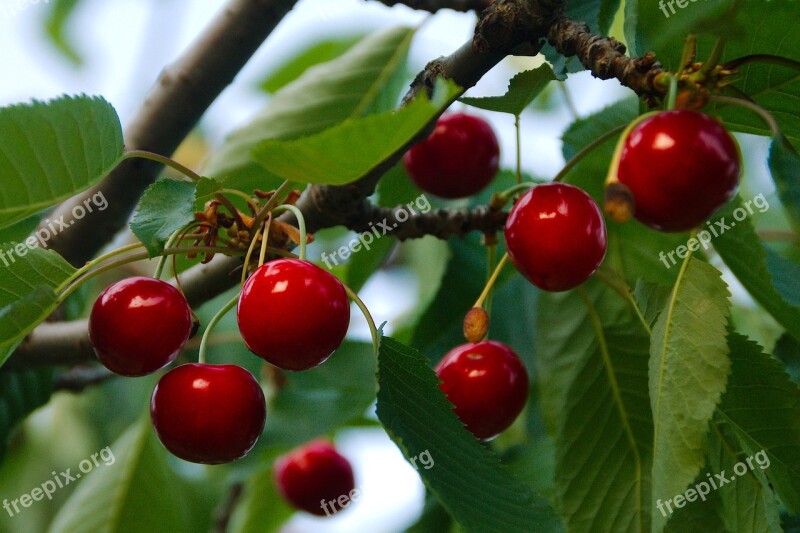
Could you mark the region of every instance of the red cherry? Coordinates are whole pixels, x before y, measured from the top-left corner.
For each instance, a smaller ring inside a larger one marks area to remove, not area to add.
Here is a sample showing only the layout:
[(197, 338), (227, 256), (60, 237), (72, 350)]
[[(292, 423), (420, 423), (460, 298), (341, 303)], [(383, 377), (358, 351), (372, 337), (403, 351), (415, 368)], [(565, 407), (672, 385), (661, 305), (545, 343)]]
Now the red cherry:
[(600, 209), (591, 197), (579, 188), (564, 183), (551, 183), (537, 186), (525, 193), (518, 201), (510, 213), (505, 226), (505, 236), (509, 257), (518, 270), (536, 286), (548, 291), (565, 291), (580, 285), (593, 274), (602, 262), (607, 248), (606, 226)]
[(734, 195), (738, 186), (741, 156), (736, 142), (720, 123), (700, 112), (689, 110), (676, 110), (657, 114), (644, 120), (632, 129), (623, 146), (618, 171), (618, 180), (630, 189), (634, 200), (634, 217), (646, 225), (659, 230), (672, 232), (689, 230), (701, 224)]
[(174, 455), (187, 461), (206, 464), (217, 464), (231, 462), (244, 456), (252, 449), (262, 432), (266, 417), (265, 397), (258, 382), (247, 370), (235, 365), (211, 365), (195, 363), (180, 366), (165, 374), (154, 389), (151, 401), (151, 418), (158, 437), (166, 448)]
[(305, 370), (321, 364), (340, 346), (346, 334), (350, 319), (349, 299), (342, 283), (334, 276), (309, 262), (293, 259), (278, 259), (260, 266), (248, 279), (243, 287), (237, 309), (237, 315), (240, 332), (248, 349), (272, 364), (287, 370)]
[(333, 514), (350, 505), (350, 500), (358, 497), (355, 485), (353, 472), (349, 461), (337, 452), (331, 444), (323, 440), (316, 440), (294, 450), (277, 460), (274, 467), (274, 476), (278, 489), (285, 499), (296, 507), (309, 513), (320, 516)]
[(432, 134), (425, 140), (412, 147), (404, 156), (405, 167), (413, 182), (424, 191), (445, 198), (462, 198), (472, 196), (486, 187), (497, 173), (499, 162), (499, 145), (492, 127), (482, 118), (461, 113), (443, 115), (438, 121)]
[(454, 411), (469, 430), (479, 439), (489, 439), (499, 434), (510, 426), (521, 412), (527, 400), (529, 383), (525, 367), (514, 351), (505, 344), (494, 341), (484, 341), (476, 344), (464, 344), (454, 348), (441, 359), (435, 370), (441, 382), (440, 388), (455, 407)]
[(132, 277), (114, 283), (103, 291), (94, 304), (90, 316), (88, 328), (90, 341), (103, 365), (115, 373), (126, 376), (140, 376), (152, 373), (162, 368), (174, 360), (190, 336), (192, 329), (192, 318), (190, 309), (184, 297), (177, 289), (165, 282), (148, 277)]

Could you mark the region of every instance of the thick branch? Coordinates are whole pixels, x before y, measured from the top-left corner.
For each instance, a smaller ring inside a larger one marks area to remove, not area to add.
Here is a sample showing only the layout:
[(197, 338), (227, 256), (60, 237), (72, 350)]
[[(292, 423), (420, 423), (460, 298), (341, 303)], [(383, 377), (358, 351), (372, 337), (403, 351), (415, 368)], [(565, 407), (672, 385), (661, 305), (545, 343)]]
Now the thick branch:
[[(170, 155), (194, 127), (210, 105), (228, 85), (293, 5), (296, 0), (231, 0), (182, 56), (162, 72), (154, 88), (125, 131), (126, 149), (131, 150), (145, 150)], [(70, 227), (54, 237), (48, 244), (76, 266), (90, 259), (124, 226), (143, 191), (158, 176), (161, 166), (148, 161), (128, 160), (114, 170), (98, 185), (61, 205), (54, 216), (64, 216)], [(101, 190), (108, 201), (108, 208), (81, 219), (72, 219), (72, 208), (87, 199)]]
[(491, 4), (491, 0), (376, 0), (390, 7), (402, 4), (413, 9), (427, 11), (434, 13), (443, 9), (449, 9), (462, 12), (475, 11), (479, 12), (487, 7)]
[(564, 18), (551, 25), (548, 34), (548, 40), (558, 52), (567, 57), (577, 56), (583, 66), (590, 70), (595, 77), (605, 80), (615, 78), (641, 96), (663, 95), (668, 87), (658, 83), (656, 77), (666, 71), (651, 52), (641, 57), (632, 58), (625, 55), (626, 46), (613, 38), (604, 38), (592, 34), (587, 24)]
[(503, 229), (508, 214), (501, 210), (493, 209), (488, 206), (480, 206), (474, 209), (440, 209), (410, 216), (408, 207), (402, 206), (387, 208), (377, 206), (368, 201), (364, 201), (361, 209), (343, 225), (356, 232), (387, 231), (389, 235), (399, 240), (415, 239), (431, 235), (443, 240), (455, 236), (463, 236), (475, 231), (487, 234), (493, 234)]

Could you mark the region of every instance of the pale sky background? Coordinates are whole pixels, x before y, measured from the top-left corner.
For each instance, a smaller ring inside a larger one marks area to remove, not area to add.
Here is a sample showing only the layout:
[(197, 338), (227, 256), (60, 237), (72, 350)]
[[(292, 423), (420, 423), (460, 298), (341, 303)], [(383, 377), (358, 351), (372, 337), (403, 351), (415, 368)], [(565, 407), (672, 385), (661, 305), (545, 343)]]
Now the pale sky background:
[[(0, 105), (81, 93), (102, 95), (116, 107), (124, 125), (137, 108), (161, 69), (178, 55), (202, 29), (223, 3), (205, 0), (84, 0), (71, 27), (78, 50), (87, 62), (78, 70), (67, 64), (41, 35), (45, 1), (17, 0), (22, 9), (11, 16), (10, 0), (0, 0)], [(254, 87), (259, 78), (319, 38), (347, 35), (400, 24), (419, 25), (428, 15), (401, 7), (389, 9), (379, 3), (360, 0), (302, 0), (205, 116), (201, 125), (211, 142), (219, 144), (227, 132), (246, 121), (267, 98)], [(399, 531), (412, 524), (423, 503), (424, 491), (416, 473), (381, 430), (343, 432), (336, 444), (353, 462), (363, 498), (348, 511), (330, 519), (317, 519), (298, 514), (285, 528), (286, 532), (347, 532), (368, 530), (375, 533)], [(527, 111), (522, 117), (524, 170), (540, 177), (552, 177), (562, 166), (560, 134), (573, 119), (565, 105), (552, 112)], [(471, 36), (475, 15), (442, 12), (426, 22), (413, 43), (409, 63), (416, 72), (430, 59), (451, 53)], [(361, 293), (379, 323), (403, 312), (413, 303), (407, 296), (415, 291), (399, 291), (396, 276), (404, 274), (378, 273)], [(581, 116), (585, 116), (629, 94), (615, 82), (600, 82), (583, 73), (571, 77), (566, 85)], [(534, 59), (505, 60), (469, 94), (476, 95), (499, 95), (505, 92), (509, 78), (517, 71), (537, 65)], [(512, 169), (515, 160), (513, 117), (474, 110), (492, 122), (502, 142), (502, 165)], [(772, 188), (764, 167), (766, 143), (756, 143), (748, 171), (767, 192)], [(354, 313), (355, 336), (369, 337), (365, 327)]]

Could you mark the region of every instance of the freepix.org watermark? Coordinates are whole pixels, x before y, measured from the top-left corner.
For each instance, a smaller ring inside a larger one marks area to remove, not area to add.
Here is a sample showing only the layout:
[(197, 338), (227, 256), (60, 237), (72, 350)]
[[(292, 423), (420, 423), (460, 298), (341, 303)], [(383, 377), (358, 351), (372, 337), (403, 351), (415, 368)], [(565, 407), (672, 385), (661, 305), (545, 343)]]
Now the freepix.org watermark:
[(708, 250), (712, 239), (718, 237), (736, 226), (736, 222), (741, 222), (754, 213), (754, 205), (760, 214), (765, 212), (771, 207), (762, 193), (732, 211), (734, 221), (728, 221), (724, 216), (714, 221), (706, 221), (707, 228), (698, 232), (696, 238), (689, 239), (685, 245), (680, 245), (674, 250), (667, 253), (663, 251), (659, 252), (659, 259), (668, 269), (687, 257), (689, 252), (698, 251), (701, 245), (704, 250)]
[[(349, 506), (351, 502), (357, 502), (361, 497), (361, 491), (355, 487), (347, 494), (343, 494), (332, 500), (321, 499), (320, 505), (327, 517)], [(427, 470), (435, 466), (434, 460), (429, 450), (425, 450), (416, 456), (411, 458), (410, 460), (415, 469), (419, 470), (420, 464)], [(420, 461), (419, 466), (416, 461)]]
[(116, 460), (112, 450), (107, 446), (79, 463), (78, 468), (81, 472), (72, 473), (72, 467), (60, 473), (52, 472), (52, 478), (44, 482), (39, 486), (13, 500), (4, 499), (2, 505), (12, 519), (24, 509), (32, 506), (34, 502), (42, 501), (45, 497), (51, 501), (54, 493), (79, 479), (85, 474), (89, 474), (93, 469), (102, 465), (109, 466), (115, 464)]
[(390, 225), (387, 218), (376, 224), (369, 223), (370, 230), (363, 232), (338, 249), (331, 253), (323, 253), (321, 259), (329, 270), (338, 265), (340, 261), (346, 260), (353, 254), (358, 252), (362, 249), (370, 250), (373, 242), (390, 233), (411, 216), (420, 213), (428, 213), (432, 207), (427, 197), (423, 194), (407, 204), (394, 209), (393, 215), (396, 222)]
[(103, 211), (108, 207), (108, 203), (103, 193), (99, 191), (90, 198), (84, 200), (82, 204), (75, 205), (72, 210), (73, 221), (66, 223), (63, 215), (55, 220), (45, 219), (44, 224), (31, 236), (21, 243), (17, 243), (9, 248), (5, 250), (0, 249), (0, 260), (6, 268), (15, 262), (17, 257), (24, 257), (30, 250), (40, 246), (45, 246), (50, 239), (61, 231), (67, 228), (73, 224), (75, 220), (79, 220), (96, 210)]
[(665, 518), (674, 512), (672, 506), (674, 503), (675, 508), (683, 508), (687, 502), (695, 502), (699, 497), (702, 501), (706, 501), (706, 497), (712, 490), (716, 490), (725, 485), (734, 482), (736, 478), (746, 475), (748, 471), (755, 470), (754, 461), (763, 471), (770, 466), (770, 459), (765, 451), (761, 450), (754, 455), (746, 458), (744, 461), (736, 463), (733, 468), (734, 473), (726, 476), (725, 470), (712, 476), (711, 472), (707, 474), (708, 481), (703, 481), (695, 484), (693, 488), (689, 488), (682, 494), (677, 495), (671, 499), (664, 501), (657, 499), (656, 506)]
[(0, 0), (0, 14), (4, 18), (9, 19), (15, 16), (29, 7), (40, 3), (49, 4), (50, 0)]

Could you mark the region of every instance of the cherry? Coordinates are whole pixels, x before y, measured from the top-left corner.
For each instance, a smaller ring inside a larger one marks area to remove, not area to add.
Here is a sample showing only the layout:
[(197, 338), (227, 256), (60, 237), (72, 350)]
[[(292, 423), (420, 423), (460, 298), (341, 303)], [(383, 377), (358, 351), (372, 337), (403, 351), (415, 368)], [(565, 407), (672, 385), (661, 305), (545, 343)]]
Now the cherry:
[(350, 462), (338, 452), (329, 442), (322, 440), (315, 440), (290, 452), (276, 461), (274, 468), (274, 478), (280, 492), (286, 500), (296, 507), (309, 513), (320, 516), (333, 514), (348, 506), (351, 499), (356, 496), (354, 477)]
[(265, 397), (258, 382), (247, 370), (235, 365), (211, 365), (194, 363), (180, 366), (165, 374), (154, 389), (151, 401), (151, 416), (154, 427), (161, 442), (172, 454), (187, 461), (206, 464), (217, 464), (231, 462), (244, 456), (252, 449), (262, 432), (266, 417)]
[(549, 183), (534, 187), (522, 196), (511, 211), (505, 226), (505, 236), (509, 257), (518, 270), (537, 287), (549, 291), (565, 291), (580, 285), (594, 273), (603, 260), (607, 247), (606, 226), (600, 209), (591, 197), (579, 188), (564, 183)]
[(738, 186), (741, 156), (736, 142), (720, 123), (700, 112), (689, 110), (677, 110), (660, 113), (645, 119), (634, 127), (624, 142), (617, 175), (620, 182), (629, 188), (633, 197), (634, 218), (655, 229), (672, 232), (689, 230), (701, 224), (734, 195)]
[(126, 376), (142, 376), (159, 370), (174, 360), (192, 333), (192, 318), (190, 309), (184, 297), (177, 289), (165, 282), (148, 277), (131, 277), (112, 284), (103, 291), (94, 304), (89, 319), (89, 338), (99, 359), (105, 367), (118, 374)]
[(454, 406), (454, 411), (468, 429), (479, 439), (489, 439), (499, 434), (510, 426), (521, 412), (527, 400), (529, 383), (525, 367), (514, 351), (505, 344), (494, 341), (485, 341), (475, 344), (469, 343), (455, 347), (442, 358), (435, 369), (438, 376), (441, 381), (440, 388)]
[(348, 329), (350, 318), (350, 308), (348, 296), (343, 285), (335, 276), (308, 262), (295, 259), (279, 259), (264, 264), (254, 271), (243, 286), (237, 309), (237, 315), (240, 332), (248, 349), (275, 366), (288, 370), (305, 370), (321, 364), (340, 346)]
[(443, 116), (439, 119), (433, 132), (428, 138), (412, 147), (404, 156), (404, 164), (413, 182), (422, 190), (440, 197), (452, 199), (472, 196), (486, 187), (497, 173), (499, 162), (499, 145), (494, 132), (489, 124), (481, 118), (461, 113), (454, 113)]

